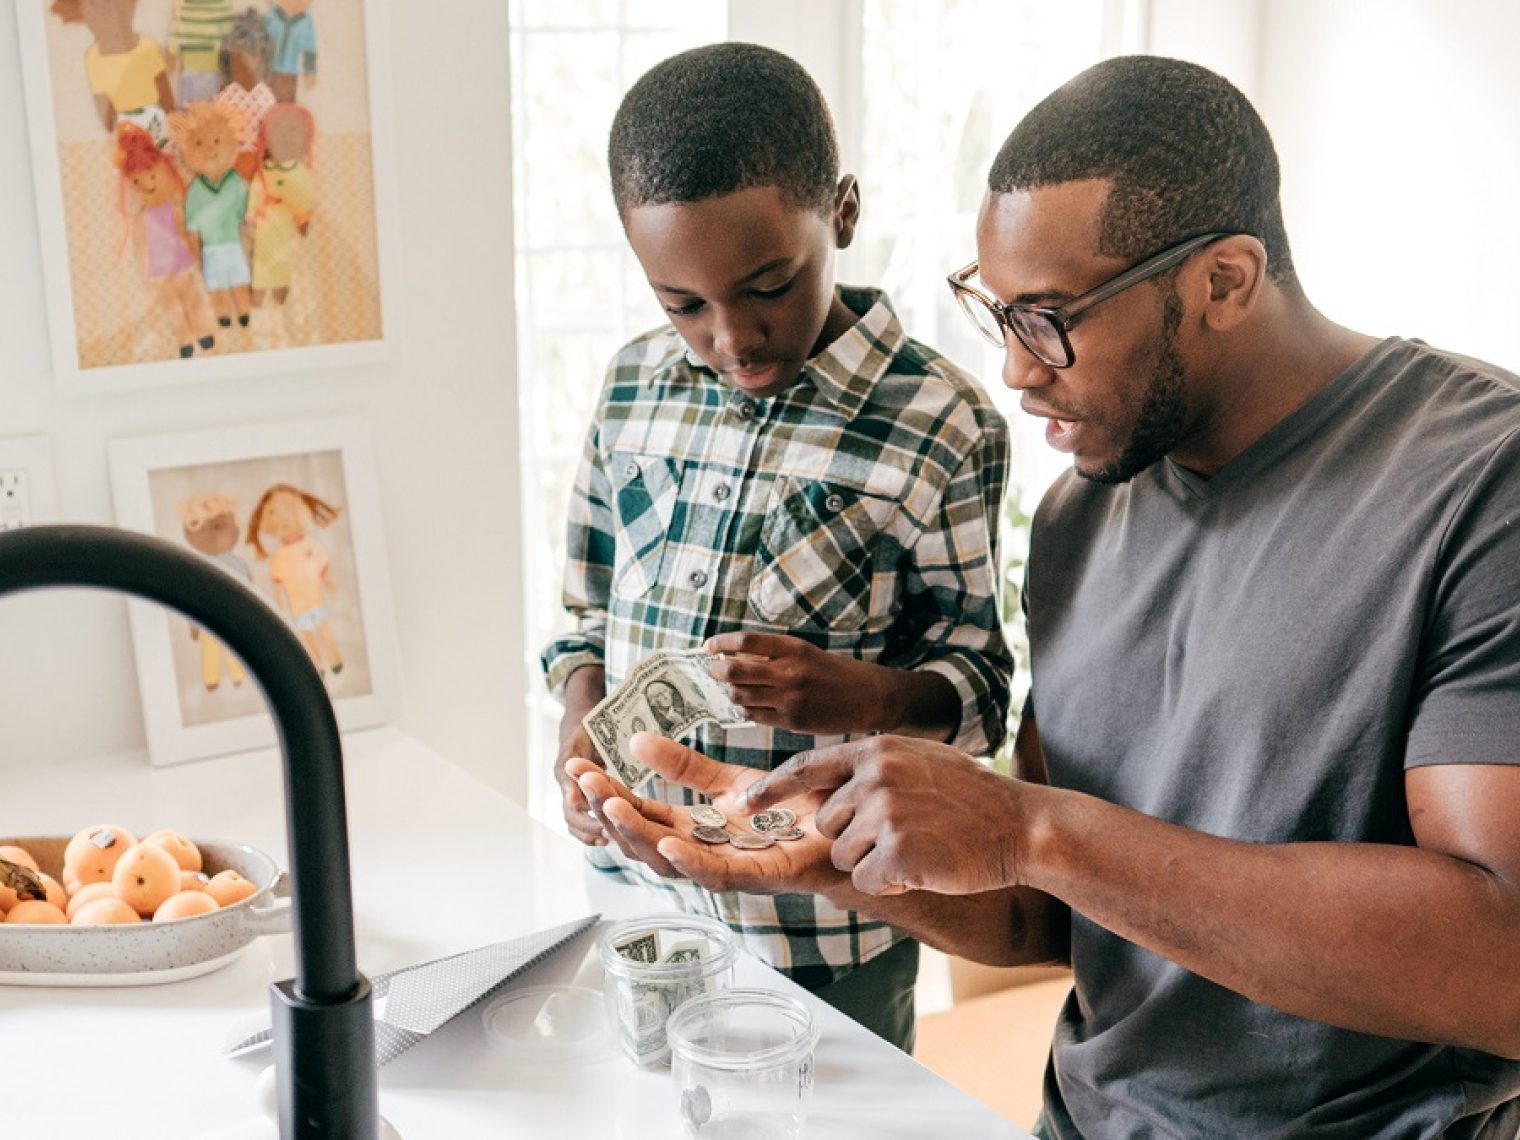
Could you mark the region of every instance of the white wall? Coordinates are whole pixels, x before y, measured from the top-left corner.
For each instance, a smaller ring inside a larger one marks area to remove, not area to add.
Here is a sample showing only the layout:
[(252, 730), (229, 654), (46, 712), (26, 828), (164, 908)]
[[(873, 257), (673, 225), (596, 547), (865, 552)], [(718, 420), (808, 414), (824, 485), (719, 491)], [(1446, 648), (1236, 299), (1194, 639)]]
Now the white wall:
[(1299, 274), (1312, 301), (1331, 318), (1370, 334), (1416, 337), (1520, 371), (1520, 279), (1520, 213), (1514, 205), (1520, 170), (1520, 75), (1514, 65), (1514, 45), (1520, 41), (1520, 4), (1500, 0), (1151, 0), (1151, 51), (1197, 60), (1232, 78), (1252, 97), (1272, 132), (1282, 164), (1285, 218)]
[[(501, 0), (449, 0), (449, 19), (440, 21), (431, 5), (379, 0), (393, 52), (390, 100), (396, 115), (398, 248), (402, 282), (397, 355), (388, 367), (156, 388), (120, 395), (56, 397), (51, 370), (16, 27), (7, 2), (0, 25), (0, 213), (8, 221), (0, 264), (0, 436), (44, 432), (52, 442), (59, 515), (71, 521), (112, 521), (105, 446), (114, 437), (346, 414), (366, 417), (374, 437), (404, 682), (400, 727), (520, 800), (524, 794), (520, 496), (516, 459), (518, 416), (514, 365), (507, 5)], [(50, 592), (0, 603), (0, 765), (20, 767), (91, 754), (140, 751), (144, 740), (124, 601), (109, 596)], [(450, 209), (448, 188), (464, 184), (483, 196), (472, 209)]]

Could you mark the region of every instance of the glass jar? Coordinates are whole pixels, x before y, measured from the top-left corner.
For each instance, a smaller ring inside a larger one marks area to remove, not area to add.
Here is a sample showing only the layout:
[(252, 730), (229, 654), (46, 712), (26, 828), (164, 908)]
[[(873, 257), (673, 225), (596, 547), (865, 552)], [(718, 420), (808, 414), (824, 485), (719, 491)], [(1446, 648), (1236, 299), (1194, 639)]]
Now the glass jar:
[(599, 954), (604, 976), (604, 999), (609, 1022), (623, 1052), (639, 1066), (651, 1067), (668, 1064), (670, 1055), (665, 1026), (673, 1011), (689, 999), (715, 994), (732, 985), (737, 945), (729, 928), (713, 918), (673, 913), (626, 920), (611, 927), (600, 940)]
[(687, 1136), (701, 1140), (795, 1140), (802, 1135), (813, 1084), (813, 1057), (818, 1034), (809, 1011), (800, 1001), (775, 992), (753, 989), (732, 989), (687, 1001), (670, 1019), (666, 1030), (672, 1052), (672, 1071)]

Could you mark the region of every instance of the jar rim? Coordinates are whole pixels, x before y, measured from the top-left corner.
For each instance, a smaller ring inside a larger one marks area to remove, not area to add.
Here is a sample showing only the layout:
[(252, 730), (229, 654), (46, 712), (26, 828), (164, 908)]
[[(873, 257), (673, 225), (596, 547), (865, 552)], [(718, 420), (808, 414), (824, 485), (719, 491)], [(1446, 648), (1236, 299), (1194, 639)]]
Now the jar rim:
[[(812, 1051), (816, 1045), (820, 1034), (809, 1010), (798, 1000), (774, 991), (750, 988), (733, 988), (713, 994), (695, 997), (685, 1002), (671, 1015), (666, 1027), (667, 1038), (673, 1053), (709, 1068), (728, 1070), (743, 1070), (770, 1066), (788, 1061)], [(789, 1019), (798, 1027), (799, 1033), (791, 1040), (738, 1056), (727, 1050), (711, 1049), (692, 1040), (686, 1033), (688, 1027), (718, 1007), (736, 1007), (745, 1005), (767, 1007)]]
[(605, 932), (599, 944), (599, 954), (604, 972), (623, 977), (634, 975), (649, 979), (688, 977), (693, 975), (693, 965), (689, 963), (642, 963), (623, 957), (613, 947), (613, 943), (626, 935), (648, 930), (687, 930), (706, 937), (717, 948), (711, 959), (703, 962), (701, 972), (706, 974), (719, 972), (731, 966), (738, 953), (738, 947), (729, 926), (709, 916), (672, 912), (665, 912), (617, 922)]

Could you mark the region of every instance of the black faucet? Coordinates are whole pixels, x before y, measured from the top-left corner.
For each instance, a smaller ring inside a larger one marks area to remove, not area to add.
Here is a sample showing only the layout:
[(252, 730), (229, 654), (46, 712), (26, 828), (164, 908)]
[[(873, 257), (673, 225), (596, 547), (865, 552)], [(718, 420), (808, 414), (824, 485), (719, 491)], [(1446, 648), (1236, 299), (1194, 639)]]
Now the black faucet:
[(202, 557), (162, 540), (111, 528), (67, 525), (26, 527), (0, 535), (0, 595), (42, 587), (95, 587), (130, 594), (171, 606), (213, 634), (240, 657), (268, 701), (276, 723), (283, 761), (295, 951), (295, 978), (270, 986), (280, 1137), (376, 1140), (379, 1124), (371, 986), (356, 967), (341, 745), (334, 714), (322, 681), (296, 635), (255, 592)]

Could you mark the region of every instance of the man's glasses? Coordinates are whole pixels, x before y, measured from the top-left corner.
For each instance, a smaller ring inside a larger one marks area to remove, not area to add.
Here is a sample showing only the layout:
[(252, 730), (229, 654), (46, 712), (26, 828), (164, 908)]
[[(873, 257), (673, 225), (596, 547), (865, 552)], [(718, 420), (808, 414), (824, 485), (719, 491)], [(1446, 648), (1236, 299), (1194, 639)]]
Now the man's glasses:
[(1229, 232), (1210, 232), (1179, 242), (1139, 262), (1064, 305), (1055, 308), (1019, 303), (1003, 304), (969, 283), (979, 270), (979, 262), (975, 260), (947, 278), (955, 298), (973, 325), (986, 340), (1001, 348), (1006, 347), (1006, 332), (1011, 331), (1021, 344), (1046, 365), (1061, 370), (1074, 364), (1074, 353), (1067, 332), (1082, 314), (1109, 298), (1176, 265), (1205, 245), (1236, 234)]

